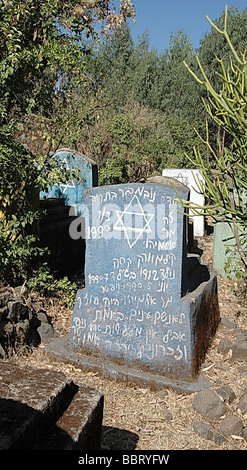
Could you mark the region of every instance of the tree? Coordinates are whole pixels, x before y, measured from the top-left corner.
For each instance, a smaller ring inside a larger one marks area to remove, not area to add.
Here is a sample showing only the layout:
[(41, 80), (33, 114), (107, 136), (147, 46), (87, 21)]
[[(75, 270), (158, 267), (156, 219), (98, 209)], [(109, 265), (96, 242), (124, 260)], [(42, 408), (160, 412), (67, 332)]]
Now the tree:
[[(222, 36), (226, 42), (231, 56), (230, 66), (225, 64), (223, 59), (217, 59), (222, 70), (217, 76), (221, 85), (220, 89), (212, 84), (212, 80), (207, 75), (199, 58), (197, 60), (200, 71), (200, 77), (189, 68), (190, 72), (199, 84), (207, 91), (209, 99), (203, 101), (207, 113), (216, 125), (221, 128), (225, 135), (225, 140), (218, 139), (218, 151), (216, 152), (210, 143), (208, 129), (206, 133), (206, 139), (201, 138), (210, 150), (213, 163), (210, 167), (206, 165), (200, 153), (195, 148), (196, 166), (200, 168), (205, 179), (205, 195), (212, 203), (204, 208), (206, 214), (212, 217), (217, 221), (226, 221), (231, 225), (236, 244), (243, 266), (247, 271), (247, 246), (246, 242), (247, 226), (247, 209), (242, 192), (247, 192), (247, 70), (246, 49), (241, 52), (235, 48), (228, 33), (227, 22), (227, 6), (226, 8), (223, 28), (221, 29), (209, 20), (218, 35)], [(196, 214), (198, 209), (194, 204), (188, 204)], [(227, 140), (229, 145), (224, 145)]]
[(198, 98), (197, 85), (191, 82), (188, 71), (184, 68), (183, 61), (186, 60), (186, 62), (192, 66), (194, 62), (193, 47), (191, 41), (183, 30), (179, 30), (179, 31), (171, 35), (169, 47), (161, 56), (161, 63), (162, 73), (160, 77), (159, 104), (159, 109), (168, 114), (178, 114), (184, 118), (189, 119), (197, 119)]
[[(207, 76), (215, 90), (220, 91), (222, 84), (221, 80), (218, 74), (221, 74), (221, 65), (218, 59), (219, 56), (226, 65), (230, 64), (233, 57), (232, 52), (224, 36), (218, 33), (217, 29), (212, 26), (210, 32), (202, 39), (198, 53), (200, 61)], [(231, 7), (228, 9), (227, 20), (227, 30), (233, 46), (237, 52), (244, 51), (246, 47), (247, 23), (247, 8), (240, 12), (237, 7)], [(202, 121), (206, 119), (209, 129), (209, 135), (210, 143), (216, 153), (218, 148), (217, 139), (225, 140), (224, 144), (227, 145), (226, 137), (223, 131), (216, 122), (212, 120), (208, 114), (205, 115), (205, 107), (200, 104), (198, 106), (198, 112)], [(221, 16), (215, 21), (215, 26), (219, 29), (224, 30), (225, 15), (224, 11)], [(205, 100), (208, 96), (208, 91), (206, 89), (201, 89), (201, 93)], [(202, 78), (200, 70), (198, 70), (198, 77)], [(208, 152), (208, 159), (211, 153)]]
[[(38, 217), (37, 207), (34, 202), (34, 194), (43, 186), (62, 178), (67, 179), (69, 175), (55, 167), (51, 158), (54, 149), (63, 139), (66, 130), (75, 118), (77, 110), (76, 101), (79, 95), (88, 90), (87, 48), (83, 39), (95, 35), (95, 22), (100, 20), (104, 35), (116, 29), (129, 17), (135, 15), (131, 0), (121, 0), (119, 12), (114, 11), (112, 0), (71, 0), (67, 1), (53, 0), (0, 0), (0, 209), (1, 213), (0, 252), (1, 257), (0, 276), (13, 282), (14, 278), (19, 281), (25, 277), (33, 261), (33, 256), (38, 254), (36, 239), (30, 231), (30, 227)], [(16, 139), (20, 125), (32, 125), (33, 121), (37, 124), (45, 123), (46, 131), (43, 136), (49, 143), (47, 150), (38, 155), (34, 155), (23, 147)], [(53, 127), (57, 130), (59, 123), (62, 129), (60, 135), (52, 135)]]
[(146, 30), (140, 37), (131, 57), (130, 65), (131, 69), (131, 81), (132, 85), (131, 90), (132, 96), (141, 104), (150, 107), (154, 109), (157, 108), (157, 101), (158, 97), (157, 92), (160, 76), (159, 57), (156, 49), (152, 48), (150, 51), (149, 44), (149, 38), (148, 33)]
[(128, 93), (132, 82), (131, 79), (131, 69), (130, 62), (134, 47), (133, 41), (131, 37), (130, 27), (126, 24), (123, 24), (114, 35), (113, 33), (105, 39), (100, 48), (95, 60), (95, 65), (97, 76), (100, 77), (98, 84), (98, 89), (101, 88), (100, 93), (104, 102), (113, 103), (118, 107), (125, 104)]

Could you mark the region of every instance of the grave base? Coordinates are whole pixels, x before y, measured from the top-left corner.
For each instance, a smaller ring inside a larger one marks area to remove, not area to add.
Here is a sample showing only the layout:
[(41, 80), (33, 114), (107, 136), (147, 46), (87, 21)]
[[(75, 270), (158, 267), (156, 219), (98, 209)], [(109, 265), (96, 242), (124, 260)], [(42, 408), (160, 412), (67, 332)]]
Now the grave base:
[(114, 361), (102, 362), (97, 358), (76, 352), (70, 348), (70, 336), (68, 335), (52, 340), (46, 347), (47, 354), (54, 358), (63, 362), (75, 364), (84, 371), (92, 371), (106, 378), (116, 380), (128, 382), (136, 385), (140, 387), (148, 387), (152, 390), (156, 390), (166, 388), (171, 389), (179, 393), (183, 393), (188, 394), (200, 391), (210, 386), (210, 383), (203, 379), (199, 378), (196, 380), (189, 382), (178, 380), (170, 379), (166, 377), (141, 371), (132, 367), (126, 367), (115, 364)]

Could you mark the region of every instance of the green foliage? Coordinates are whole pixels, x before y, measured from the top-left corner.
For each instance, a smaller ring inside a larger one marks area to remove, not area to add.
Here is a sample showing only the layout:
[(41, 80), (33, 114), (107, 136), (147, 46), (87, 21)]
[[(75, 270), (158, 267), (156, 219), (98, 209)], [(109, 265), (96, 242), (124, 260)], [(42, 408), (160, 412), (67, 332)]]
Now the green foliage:
[(159, 170), (166, 147), (166, 135), (167, 131), (164, 125), (164, 117), (160, 114), (156, 112), (138, 104), (135, 100), (130, 99), (120, 114), (116, 113), (113, 117), (111, 112), (107, 120), (105, 116), (102, 122), (101, 135), (99, 139), (99, 130), (100, 124), (98, 124), (97, 140), (102, 149), (107, 148), (108, 158), (102, 161), (102, 152), (97, 153), (97, 159), (99, 167), (99, 177), (100, 184), (121, 183), (146, 177)]
[(101, 185), (105, 185), (116, 184), (125, 183), (128, 179), (126, 172), (126, 165), (124, 161), (119, 158), (109, 157), (111, 158), (108, 158), (104, 167), (100, 170), (99, 175), (99, 184)]
[[(200, 151), (195, 148), (196, 166), (200, 168), (205, 181), (205, 194), (212, 204), (205, 207), (205, 212), (216, 220), (228, 222), (232, 225), (237, 248), (243, 265), (247, 269), (246, 237), (247, 233), (247, 207), (245, 201), (247, 189), (247, 70), (246, 49), (242, 52), (237, 51), (234, 47), (228, 33), (227, 24), (227, 7), (226, 7), (224, 24), (222, 29), (212, 23), (217, 33), (225, 39), (232, 57), (229, 65), (225, 65), (223, 59), (218, 59), (222, 71), (218, 75), (221, 85), (220, 91), (214, 88), (203, 67), (198, 57), (197, 59), (200, 72), (200, 78), (190, 69), (191, 73), (197, 81), (208, 92), (208, 100), (204, 100), (204, 105), (207, 113), (211, 119), (223, 132), (224, 139), (218, 139), (218, 151), (216, 152), (210, 143), (209, 134), (207, 126), (206, 139), (201, 138), (206, 145), (210, 152), (211, 158), (214, 163), (209, 166), (205, 164)], [(196, 213), (197, 208), (194, 207)]]
[[(131, 0), (121, 0), (119, 14), (112, 14), (112, 0), (72, 0), (64, 3), (59, 0), (0, 0), (0, 186), (0, 220), (1, 224), (0, 245), (0, 276), (12, 283), (19, 282), (29, 276), (30, 265), (34, 263), (34, 257), (40, 256), (42, 252), (38, 247), (37, 231), (38, 207), (37, 192), (58, 181), (64, 181), (75, 176), (58, 167), (51, 158), (53, 153), (62, 142), (69, 143), (74, 146), (80, 132), (81, 123), (87, 118), (82, 114), (78, 122), (78, 113), (85, 103), (85, 93), (91, 96), (93, 88), (90, 84), (90, 49), (86, 42), (89, 36), (95, 37), (94, 26), (95, 21), (101, 20), (103, 29), (113, 30), (127, 18), (134, 15)], [(37, 156), (26, 150), (16, 139), (21, 128), (30, 128), (32, 134), (37, 128), (42, 129), (41, 138), (46, 145)]]
[[(169, 47), (160, 54), (154, 49), (150, 49), (147, 31), (141, 36), (137, 45), (133, 42), (129, 28), (123, 21), (134, 13), (131, 0), (121, 0), (119, 15), (112, 14), (113, 0), (71, 0), (64, 2), (57, 0), (0, 0), (0, 219), (1, 223), (0, 246), (0, 275), (12, 280), (28, 277), (29, 268), (36, 256), (40, 256), (37, 240), (38, 211), (37, 194), (40, 189), (77, 176), (58, 168), (51, 156), (59, 146), (75, 148), (98, 162), (100, 184), (122, 183), (162, 172), (164, 167), (204, 166), (209, 188), (207, 195), (213, 201), (217, 193), (217, 217), (222, 211), (231, 221), (232, 200), (224, 198), (231, 184), (230, 193), (240, 187), (246, 189), (246, 131), (244, 127), (246, 121), (244, 71), (238, 59), (245, 60), (239, 51), (245, 49), (247, 9), (241, 13), (231, 8), (228, 17), (228, 36), (216, 30), (224, 28), (224, 14), (201, 43), (197, 60), (190, 40), (182, 29), (171, 35)], [(16, 139), (27, 126), (31, 134), (38, 128), (45, 146), (36, 154), (27, 151)], [(94, 26), (96, 20), (101, 20), (102, 31), (109, 33), (99, 45)], [(237, 226), (240, 213), (245, 217), (246, 209), (241, 200), (234, 210)], [(213, 184), (211, 174), (216, 168), (219, 173), (214, 174), (217, 184)], [(193, 70), (198, 80), (192, 80), (188, 69)]]
[(27, 283), (27, 287), (33, 292), (35, 292), (42, 296), (47, 297), (54, 297), (58, 298), (61, 302), (68, 306), (72, 308), (74, 304), (76, 294), (78, 287), (76, 283), (70, 281), (67, 276), (66, 276), (61, 279), (56, 279), (49, 269), (49, 268), (45, 262), (38, 270), (34, 272), (33, 276), (28, 279)]
[[(235, 244), (233, 245), (229, 245), (225, 243), (226, 250), (225, 255), (225, 261), (224, 270), (228, 279), (230, 279), (234, 276), (237, 280), (244, 280), (246, 277), (246, 282), (247, 280), (246, 274), (247, 276), (247, 274), (244, 267)], [(242, 245), (243, 251), (247, 253), (247, 243), (246, 239), (244, 239)], [(234, 235), (232, 238), (234, 239)]]
[[(198, 51), (198, 55), (201, 63), (206, 74), (210, 80), (213, 87), (219, 91), (221, 88), (221, 81), (217, 73), (221, 73), (221, 66), (218, 60), (219, 56), (225, 64), (230, 64), (230, 60), (234, 57), (225, 37), (217, 32), (216, 28), (212, 27), (210, 31), (201, 41), (200, 47)], [(238, 52), (245, 50), (246, 46), (247, 20), (247, 8), (240, 12), (237, 7), (229, 7), (227, 15), (227, 31), (234, 49)], [(225, 12), (223, 12), (221, 16), (214, 22), (216, 27), (222, 30), (224, 29), (225, 17)]]
[(4, 222), (0, 220), (0, 251), (1, 255), (0, 272), (0, 278), (12, 284), (17, 284), (23, 281), (27, 275), (31, 273), (36, 258), (42, 256), (46, 250), (42, 249), (37, 246), (37, 240), (35, 236), (25, 232), (26, 227), (31, 225), (39, 216), (39, 213), (30, 212), (25, 215), (16, 217), (13, 213), (9, 220), (8, 227)]

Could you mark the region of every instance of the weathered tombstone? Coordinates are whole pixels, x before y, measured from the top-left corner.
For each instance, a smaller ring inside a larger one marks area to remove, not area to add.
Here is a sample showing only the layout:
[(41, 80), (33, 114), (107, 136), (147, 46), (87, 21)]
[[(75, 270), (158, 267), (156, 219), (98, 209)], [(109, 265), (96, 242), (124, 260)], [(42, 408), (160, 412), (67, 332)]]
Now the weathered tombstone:
[(55, 153), (54, 158), (68, 170), (79, 170), (81, 177), (80, 181), (73, 180), (59, 185), (55, 185), (46, 192), (44, 191), (40, 192), (40, 198), (63, 198), (66, 206), (70, 206), (74, 208), (76, 217), (84, 214), (85, 206), (82, 195), (83, 191), (88, 188), (98, 186), (98, 179), (97, 164), (89, 158), (73, 150), (67, 149), (61, 149)]
[(196, 376), (219, 321), (219, 314), (217, 292), (217, 281), (214, 275), (210, 276), (206, 265), (201, 265), (197, 256), (186, 256), (186, 219), (182, 205), (177, 200), (177, 195), (171, 183), (173, 181), (181, 198), (187, 200), (189, 196), (189, 189), (177, 181), (162, 177), (149, 180), (144, 184), (136, 183), (94, 188), (85, 191), (84, 195), (88, 209), (86, 235), (85, 290), (78, 290), (73, 315), (70, 338), (70, 354), (78, 353), (76, 361), (87, 367), (98, 368), (104, 373), (108, 370), (108, 375), (164, 385), (164, 377), (187, 381), (192, 381)]
[[(190, 188), (190, 201), (194, 203), (199, 206), (204, 206), (204, 196), (200, 192), (200, 188), (198, 184), (204, 184), (204, 180), (199, 169), (163, 169), (162, 176), (174, 178)], [(203, 214), (203, 210), (201, 211), (202, 215), (197, 216), (193, 216), (190, 209), (189, 214), (193, 219), (193, 228), (194, 236), (198, 237), (204, 236), (205, 230), (205, 219)]]
[[(236, 243), (233, 230), (233, 225), (227, 222), (216, 222), (214, 226), (214, 243), (213, 264), (213, 268), (215, 272), (223, 277), (227, 277), (236, 278), (236, 273), (241, 270), (240, 256), (237, 250)], [(241, 195), (241, 203), (243, 206), (243, 212), (247, 203), (247, 194), (244, 190)], [(234, 197), (235, 201), (239, 204), (239, 198), (235, 190)]]
[[(213, 264), (213, 268), (215, 272), (223, 277), (227, 277), (228, 276), (232, 278), (236, 278), (236, 273), (241, 272), (241, 263), (240, 256), (237, 250), (236, 241), (234, 235), (233, 224), (226, 222), (216, 222), (214, 226), (214, 243)], [(241, 196), (243, 205), (247, 205), (247, 195), (246, 191), (243, 191)], [(237, 203), (239, 202), (238, 198), (235, 192), (234, 197)], [(241, 233), (239, 230), (239, 234), (241, 237)]]

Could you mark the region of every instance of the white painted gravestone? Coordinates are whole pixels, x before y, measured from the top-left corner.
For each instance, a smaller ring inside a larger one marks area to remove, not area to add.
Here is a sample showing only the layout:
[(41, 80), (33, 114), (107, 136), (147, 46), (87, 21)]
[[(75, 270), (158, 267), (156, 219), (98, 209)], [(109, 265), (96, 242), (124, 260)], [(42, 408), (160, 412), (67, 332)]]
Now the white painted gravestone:
[[(204, 196), (200, 191), (200, 189), (198, 186), (198, 181), (204, 185), (204, 180), (199, 169), (164, 169), (162, 173), (163, 176), (173, 178), (179, 181), (185, 185), (190, 189), (190, 201), (200, 206), (204, 206), (205, 203)], [(202, 215), (197, 216), (193, 216), (190, 209), (189, 214), (193, 219), (193, 228), (194, 236), (204, 236), (205, 228), (205, 219), (202, 211), (201, 210)]]

